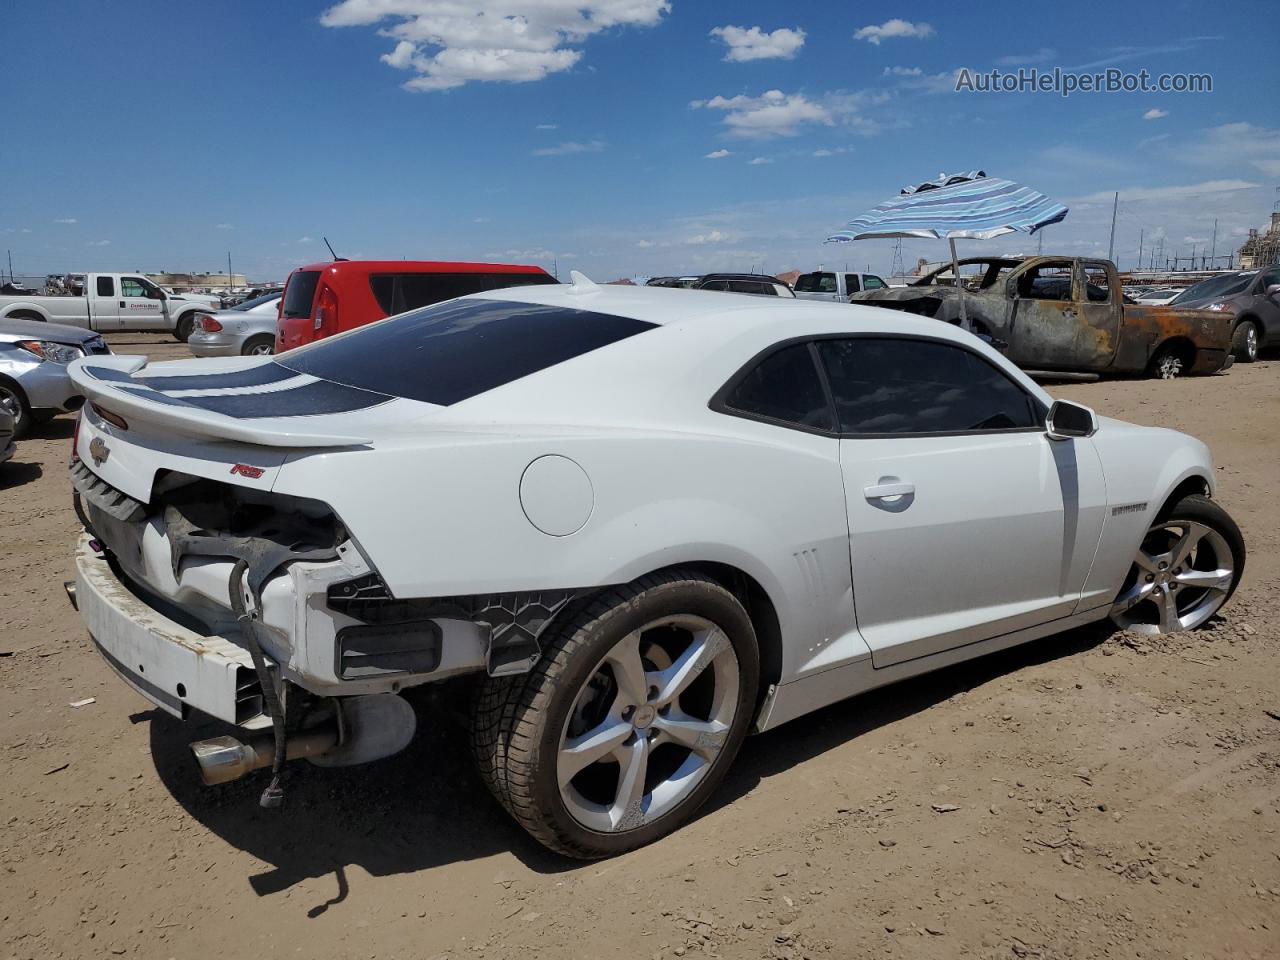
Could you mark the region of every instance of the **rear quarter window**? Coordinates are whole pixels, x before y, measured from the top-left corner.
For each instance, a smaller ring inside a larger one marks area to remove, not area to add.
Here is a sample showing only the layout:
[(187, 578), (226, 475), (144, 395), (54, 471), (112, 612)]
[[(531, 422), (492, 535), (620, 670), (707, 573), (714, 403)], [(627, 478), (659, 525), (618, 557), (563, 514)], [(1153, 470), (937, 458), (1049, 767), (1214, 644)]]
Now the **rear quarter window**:
[(390, 316), (475, 293), (524, 285), (555, 283), (555, 279), (544, 273), (531, 274), (525, 273), (405, 273), (401, 274), (373, 274), (369, 276), (370, 289), (383, 313)]

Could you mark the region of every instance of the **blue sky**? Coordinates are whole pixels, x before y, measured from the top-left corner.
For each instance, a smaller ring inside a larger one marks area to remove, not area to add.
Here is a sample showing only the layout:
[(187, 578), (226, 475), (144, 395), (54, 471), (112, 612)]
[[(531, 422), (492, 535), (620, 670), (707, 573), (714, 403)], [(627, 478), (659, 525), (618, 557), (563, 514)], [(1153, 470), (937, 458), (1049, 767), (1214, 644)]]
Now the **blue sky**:
[[(101, 269), (217, 270), (227, 259), (256, 279), (280, 279), (298, 264), (325, 258), (322, 234), (345, 256), (504, 260), (578, 269), (597, 279), (719, 269), (809, 269), (823, 262), (889, 271), (891, 243), (821, 244), (827, 233), (908, 183), (971, 167), (1027, 183), (1072, 207), (1066, 222), (1045, 231), (1044, 252), (1106, 253), (1112, 190), (1122, 193), (1115, 248), (1123, 268), (1136, 260), (1140, 231), (1186, 256), (1218, 227), (1218, 253), (1237, 246), (1248, 227), (1265, 224), (1280, 184), (1280, 33), (1271, 4), (1126, 3), (934, 5), (668, 0), (376, 0), (189, 3), (9, 0), (0, 81), (6, 96), (6, 132), (0, 140), (0, 249), (10, 249), (18, 274)], [(954, 72), (1021, 66), (1211, 73), (1213, 93), (989, 94), (954, 92)], [(963, 246), (965, 253), (1033, 251), (1038, 240), (1019, 236)], [(945, 257), (944, 243), (908, 242), (905, 259)]]

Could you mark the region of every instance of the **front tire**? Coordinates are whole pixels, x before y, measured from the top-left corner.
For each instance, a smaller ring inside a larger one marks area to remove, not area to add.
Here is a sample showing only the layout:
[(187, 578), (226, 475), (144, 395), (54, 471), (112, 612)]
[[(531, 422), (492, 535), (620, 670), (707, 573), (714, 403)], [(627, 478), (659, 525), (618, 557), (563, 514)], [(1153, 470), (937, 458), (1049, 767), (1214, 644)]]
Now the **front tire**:
[(14, 429), (13, 436), (14, 440), (24, 439), (33, 426), (33, 413), (25, 395), (21, 388), (14, 384), (0, 380), (0, 407), (12, 415)]
[(1111, 618), (1120, 628), (1147, 635), (1158, 635), (1195, 629), (1209, 620), (1230, 599), (1242, 576), (1246, 557), (1245, 543), (1237, 524), (1223, 508), (1203, 495), (1186, 496), (1158, 518), (1148, 531), (1110, 612)]
[(193, 331), (196, 314), (196, 311), (190, 311), (181, 315), (177, 321), (174, 332), (175, 339), (181, 342), (187, 342)]
[(275, 338), (271, 335), (258, 335), (246, 341), (241, 350), (241, 354), (245, 356), (269, 356), (274, 354)]
[(758, 688), (759, 656), (752, 622), (738, 600), (718, 583), (690, 569), (650, 575), (623, 587), (609, 588), (550, 628), (542, 659), (528, 675), (487, 679), (478, 694), (472, 720), (472, 748), (482, 779), (504, 807), (534, 838), (556, 852), (584, 859), (616, 855), (654, 841), (685, 823), (716, 789), (745, 738)]
[(1231, 346), (1232, 352), (1238, 362), (1251, 363), (1258, 359), (1259, 351), (1259, 333), (1257, 324), (1250, 320), (1244, 320), (1237, 325), (1233, 333)]

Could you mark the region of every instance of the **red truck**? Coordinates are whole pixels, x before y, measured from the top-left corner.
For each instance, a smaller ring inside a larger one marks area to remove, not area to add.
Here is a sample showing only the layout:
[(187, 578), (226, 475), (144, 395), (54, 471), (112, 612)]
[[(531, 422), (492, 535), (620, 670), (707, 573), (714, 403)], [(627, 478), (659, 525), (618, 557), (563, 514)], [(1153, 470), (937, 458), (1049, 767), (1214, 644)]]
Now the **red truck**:
[(422, 261), (338, 261), (302, 266), (290, 275), (281, 302), (277, 325), (277, 353), (403, 312), (472, 293), (517, 286), (556, 283), (556, 279), (537, 266), (499, 264)]

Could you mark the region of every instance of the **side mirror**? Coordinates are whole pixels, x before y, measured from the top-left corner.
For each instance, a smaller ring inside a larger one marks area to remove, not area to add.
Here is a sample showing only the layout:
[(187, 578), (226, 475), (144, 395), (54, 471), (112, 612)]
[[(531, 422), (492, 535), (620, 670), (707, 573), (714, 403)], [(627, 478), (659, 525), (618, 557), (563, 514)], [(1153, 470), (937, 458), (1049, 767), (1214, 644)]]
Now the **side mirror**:
[(1093, 410), (1085, 406), (1062, 400), (1057, 400), (1052, 404), (1046, 419), (1046, 433), (1051, 440), (1062, 440), (1092, 437), (1097, 431), (1099, 426), (1097, 417)]
[(1280, 294), (1280, 284), (1271, 284), (1266, 289), (1266, 295), (1271, 298), (1277, 298)]

